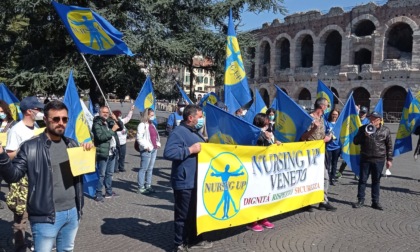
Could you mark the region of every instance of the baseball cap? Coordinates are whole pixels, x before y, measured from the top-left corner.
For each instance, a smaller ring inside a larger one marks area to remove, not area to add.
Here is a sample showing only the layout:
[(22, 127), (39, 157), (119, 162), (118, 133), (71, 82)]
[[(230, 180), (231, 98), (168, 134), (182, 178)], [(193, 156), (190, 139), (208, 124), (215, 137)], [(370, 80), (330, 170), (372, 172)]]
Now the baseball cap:
[(382, 118), (382, 114), (381, 116), (378, 112), (374, 111), (369, 115), (369, 117)]
[(179, 102), (178, 100), (177, 106), (180, 107), (184, 107), (188, 105), (187, 102), (183, 101), (185, 100), (180, 100)]
[(34, 109), (37, 108), (42, 110), (43, 108), (44, 110), (44, 104), (40, 103), (36, 97), (34, 96), (27, 96), (29, 97), (25, 97), (20, 103), (20, 108), (22, 111), (26, 111), (30, 109)]
[(359, 114), (360, 113), (367, 113), (368, 111), (367, 107), (363, 106), (360, 108)]

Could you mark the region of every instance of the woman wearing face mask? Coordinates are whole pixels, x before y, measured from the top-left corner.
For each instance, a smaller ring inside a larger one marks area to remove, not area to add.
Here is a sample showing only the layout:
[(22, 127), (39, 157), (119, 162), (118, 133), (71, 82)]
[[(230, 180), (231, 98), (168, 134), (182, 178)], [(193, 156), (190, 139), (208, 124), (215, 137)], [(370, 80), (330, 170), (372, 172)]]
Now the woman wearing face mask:
[(329, 174), (330, 181), (330, 185), (335, 185), (337, 166), (338, 159), (341, 153), (341, 146), (338, 138), (336, 138), (333, 134), (333, 130), (339, 115), (339, 111), (335, 109), (329, 113), (328, 119), (326, 123), (326, 134), (331, 134), (332, 138), (332, 140), (327, 143), (326, 146), (328, 154), (328, 162), (329, 166), (327, 167)]
[(138, 187), (139, 185), (138, 193), (145, 194), (153, 193), (156, 191), (151, 187), (152, 179), (152, 173), (157, 153), (157, 149), (161, 147), (160, 138), (157, 130), (153, 122), (155, 119), (155, 114), (153, 109), (149, 108), (144, 111), (142, 116), (141, 121), (137, 129), (137, 135), (136, 139), (139, 143), (140, 149), (140, 155), (141, 159), (140, 168), (138, 174)]
[(268, 116), (269, 120), (269, 126), (267, 131), (274, 133), (275, 127), (275, 109), (271, 108), (269, 108), (268, 110), (267, 108), (266, 115)]
[[(260, 146), (268, 146), (276, 142), (277, 143), (280, 144), (280, 142), (276, 141), (275, 141), (274, 137), (272, 133), (267, 131), (267, 130), (269, 126), (269, 119), (267, 115), (262, 113), (258, 113), (254, 118), (253, 123), (255, 126), (261, 129), (261, 133), (257, 141), (257, 145)], [(248, 225), (247, 228), (251, 230), (256, 232), (260, 232), (264, 230), (264, 228), (270, 229), (274, 228), (274, 224), (273, 224), (266, 219), (256, 222), (258, 221), (256, 221)]]
[[(118, 150), (117, 159), (115, 163), (114, 173), (122, 172), (126, 171), (124, 167), (126, 151), (127, 133), (127, 128), (124, 126), (124, 129), (121, 131), (117, 131), (118, 139), (119, 137), (119, 142), (120, 144)], [(122, 114), (120, 110), (117, 110), (113, 111), (116, 117), (122, 121), (124, 125), (127, 124), (130, 120), (131, 120), (134, 108), (134, 104), (130, 110), (127, 116), (123, 118), (122, 119)]]
[[(0, 100), (0, 133), (7, 133), (16, 123), (13, 118), (9, 107), (7, 103), (2, 100)], [(4, 207), (1, 201), (0, 202), (0, 209), (3, 209)], [(1, 186), (2, 178), (0, 175), (0, 192), (1, 190)], [(5, 147), (6, 142), (2, 143)]]

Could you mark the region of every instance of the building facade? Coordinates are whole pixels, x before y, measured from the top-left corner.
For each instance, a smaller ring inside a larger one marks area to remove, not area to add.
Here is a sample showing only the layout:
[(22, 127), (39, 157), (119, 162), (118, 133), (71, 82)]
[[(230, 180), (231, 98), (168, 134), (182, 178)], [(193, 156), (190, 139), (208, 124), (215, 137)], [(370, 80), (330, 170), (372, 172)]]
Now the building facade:
[[(215, 76), (213, 72), (204, 68), (208, 68), (212, 64), (211, 60), (210, 60), (201, 56), (195, 56), (193, 59), (193, 88), (194, 96), (198, 102), (203, 96), (209, 92), (215, 92)], [(190, 70), (186, 67), (181, 67), (179, 74), (179, 79), (183, 86), (184, 91), (189, 95), (190, 93), (190, 81), (191, 75)]]
[(310, 106), (316, 98), (317, 80), (321, 80), (332, 89), (340, 101), (334, 101), (340, 107), (352, 92), (356, 103), (366, 106), (372, 109), (376, 104), (379, 98), (383, 98), (384, 110), (392, 121), (393, 113), (397, 116), (401, 112), (409, 87), (414, 94), (420, 90), (420, 0), (390, 0), (382, 5), (371, 3), (358, 6), (346, 11), (339, 7), (331, 8), (328, 13), (323, 14), (319, 11), (312, 11), (286, 16), (283, 23), (276, 19), (270, 24), (264, 24), (261, 29), (252, 31), (258, 41), (257, 47), (249, 50), (252, 64), (246, 62), (249, 82), (251, 89), (257, 88), (268, 106), (275, 96), (275, 84), (286, 91), (289, 96), (302, 105)]

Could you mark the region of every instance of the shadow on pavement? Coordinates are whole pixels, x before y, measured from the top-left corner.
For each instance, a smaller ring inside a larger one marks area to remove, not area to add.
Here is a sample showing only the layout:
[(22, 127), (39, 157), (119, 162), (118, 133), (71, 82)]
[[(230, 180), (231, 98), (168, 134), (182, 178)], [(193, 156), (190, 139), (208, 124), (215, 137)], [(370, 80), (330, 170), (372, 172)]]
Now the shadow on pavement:
[[(173, 249), (173, 222), (171, 221), (159, 223), (154, 223), (147, 220), (135, 218), (120, 218), (118, 219), (108, 218), (103, 219), (104, 223), (101, 227), (101, 233), (105, 235), (123, 235), (135, 239), (139, 240), (147, 244), (151, 244), (152, 246), (160, 248), (166, 251), (169, 251)], [(150, 251), (151, 248), (139, 248), (139, 251)]]

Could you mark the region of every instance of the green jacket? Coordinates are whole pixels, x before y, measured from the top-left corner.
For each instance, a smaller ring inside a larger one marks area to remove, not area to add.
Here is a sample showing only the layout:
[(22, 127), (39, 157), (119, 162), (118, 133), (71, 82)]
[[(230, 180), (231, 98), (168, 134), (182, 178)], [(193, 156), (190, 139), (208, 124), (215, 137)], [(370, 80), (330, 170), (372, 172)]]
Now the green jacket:
[[(119, 141), (116, 132), (112, 131), (112, 126), (109, 126), (116, 122), (113, 119), (109, 118), (106, 120), (100, 116), (96, 116), (93, 121), (92, 129), (92, 133), (94, 137), (94, 144), (96, 148), (96, 154), (97, 158), (108, 158), (111, 138), (114, 136), (114, 138), (117, 144), (117, 147), (119, 147)], [(124, 126), (121, 120), (118, 120), (117, 125), (118, 123), (119, 129), (116, 131), (121, 131)]]

